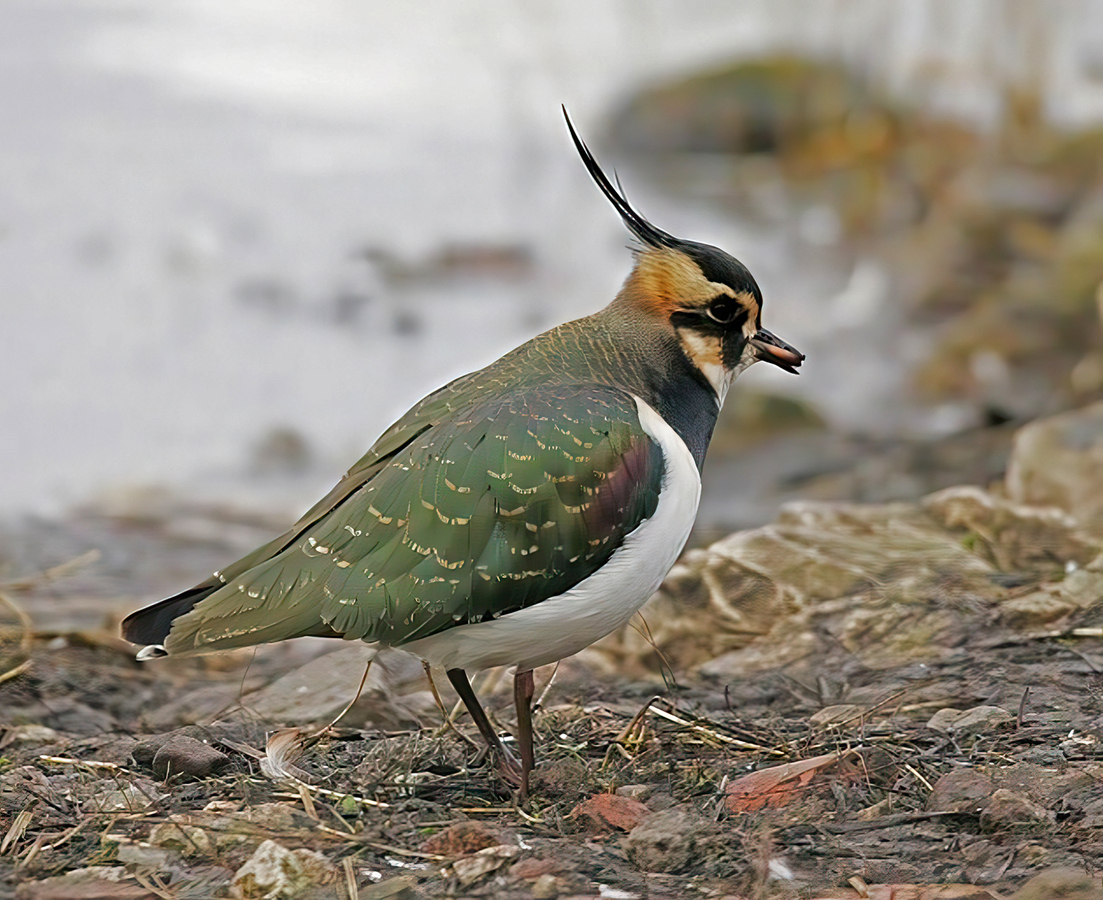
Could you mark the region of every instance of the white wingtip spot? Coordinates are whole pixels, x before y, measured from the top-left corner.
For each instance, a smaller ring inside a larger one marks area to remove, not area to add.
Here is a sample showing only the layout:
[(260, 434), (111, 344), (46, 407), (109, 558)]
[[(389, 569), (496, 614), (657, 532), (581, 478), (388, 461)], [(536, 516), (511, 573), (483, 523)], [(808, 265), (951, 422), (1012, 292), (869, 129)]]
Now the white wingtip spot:
[(164, 658), (169, 655), (164, 645), (157, 644), (153, 645), (148, 645), (139, 650), (135, 657), (139, 661), (146, 661), (152, 659)]

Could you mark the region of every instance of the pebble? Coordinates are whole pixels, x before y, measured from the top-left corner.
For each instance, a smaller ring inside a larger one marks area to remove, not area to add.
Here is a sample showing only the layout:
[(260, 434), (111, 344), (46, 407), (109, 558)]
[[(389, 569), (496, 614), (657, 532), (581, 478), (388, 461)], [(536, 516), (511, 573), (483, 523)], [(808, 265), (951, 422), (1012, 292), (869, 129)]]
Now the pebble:
[(674, 807), (649, 815), (622, 840), (622, 846), (629, 860), (643, 871), (655, 873), (679, 873), (693, 869), (701, 871), (705, 859), (712, 863), (718, 863), (721, 847), (714, 823), (698, 814)]
[(1098, 877), (1093, 877), (1075, 869), (1055, 868), (1037, 874), (1029, 880), (1012, 896), (1011, 900), (1099, 900), (1103, 895), (1103, 885)]
[(994, 788), (992, 781), (974, 769), (953, 770), (939, 778), (928, 798), (926, 806), (927, 810), (935, 812), (980, 813), (992, 796)]
[(178, 732), (153, 737), (139, 743), (131, 752), (136, 763), (149, 767), (157, 777), (163, 780), (175, 775), (186, 775), (197, 778), (203, 778), (220, 771), (230, 763), (230, 758), (224, 753), (193, 737)]
[(417, 880), (411, 876), (397, 876), (376, 884), (360, 887), (358, 892), (359, 900), (413, 900), (417, 895), (414, 890)]
[(997, 789), (979, 815), (982, 828), (992, 831), (1053, 820), (1055, 815), (1025, 796), (1006, 789)]
[(927, 722), (927, 727), (935, 731), (958, 734), (978, 734), (995, 729), (1014, 720), (1015, 716), (1006, 710), (993, 706), (977, 706), (964, 711), (948, 708), (939, 709)]
[(245, 900), (277, 898), (294, 898), (313, 886), (334, 881), (338, 876), (337, 870), (322, 854), (306, 849), (289, 850), (272, 840), (265, 840), (234, 875), (233, 885), (239, 896)]

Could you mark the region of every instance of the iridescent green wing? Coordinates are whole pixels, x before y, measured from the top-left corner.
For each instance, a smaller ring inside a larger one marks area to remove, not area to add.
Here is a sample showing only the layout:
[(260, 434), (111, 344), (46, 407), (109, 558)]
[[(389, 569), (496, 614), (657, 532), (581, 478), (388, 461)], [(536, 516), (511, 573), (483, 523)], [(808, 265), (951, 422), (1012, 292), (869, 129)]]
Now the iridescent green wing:
[[(122, 623), (123, 636), (136, 644), (164, 644), (177, 618), (190, 610), (197, 604), (217, 593), (228, 583), (236, 582), (253, 569), (268, 562), (295, 544), (307, 529), (318, 522), (377, 474), (393, 456), (439, 422), (447, 419), (457, 407), (462, 406), (467, 388), (481, 373), (472, 373), (455, 380), (424, 398), (389, 428), (326, 496), (309, 510), (286, 532), (224, 568), (194, 587), (131, 614)], [(305, 609), (300, 609), (295, 620), (269, 622), (252, 642), (240, 640), (233, 646), (243, 646), (282, 638), (258, 636), (299, 628), (300, 635), (330, 636), (333, 632)]]
[(568, 590), (602, 565), (631, 531), (655, 512), (663, 475), (662, 450), (641, 428), (634, 399), (619, 389), (593, 386), (544, 386), (483, 402), (424, 432), (392, 456), (370, 478), (272, 558), (235, 577), (175, 623), (166, 644), (172, 653), (245, 645), (305, 634), (327, 633), (398, 645), (451, 627), (522, 609)]

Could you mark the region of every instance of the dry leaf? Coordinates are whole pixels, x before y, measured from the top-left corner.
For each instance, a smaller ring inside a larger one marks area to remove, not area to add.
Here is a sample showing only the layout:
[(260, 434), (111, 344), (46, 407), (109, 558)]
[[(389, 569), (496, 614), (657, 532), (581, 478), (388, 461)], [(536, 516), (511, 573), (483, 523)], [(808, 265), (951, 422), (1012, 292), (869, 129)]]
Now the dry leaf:
[(778, 765), (750, 773), (728, 784), (725, 790), (725, 804), (731, 812), (752, 812), (767, 807), (781, 807), (788, 804), (820, 775), (851, 753), (833, 753), (804, 760)]
[(651, 810), (644, 804), (628, 797), (605, 793), (598, 793), (578, 804), (569, 815), (569, 818), (582, 820), (594, 830), (605, 831), (613, 829), (631, 831), (647, 816), (651, 814)]

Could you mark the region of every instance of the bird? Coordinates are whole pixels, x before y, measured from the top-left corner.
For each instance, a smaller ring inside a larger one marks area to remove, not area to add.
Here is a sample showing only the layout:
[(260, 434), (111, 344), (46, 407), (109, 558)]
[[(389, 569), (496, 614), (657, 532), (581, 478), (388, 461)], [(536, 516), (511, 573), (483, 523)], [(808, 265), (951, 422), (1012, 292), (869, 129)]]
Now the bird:
[[(761, 360), (795, 374), (805, 356), (762, 326), (763, 292), (746, 266), (716, 246), (673, 237), (644, 218), (605, 174), (563, 108), (568, 133), (587, 171), (632, 236), (633, 267), (612, 302), (597, 312), (547, 330), (483, 368), (454, 380), (426, 396), (388, 428), (327, 495), (305, 513), (289, 530), (191, 588), (130, 614), (121, 625), (124, 638), (143, 647), (137, 658), (180, 657), (307, 636), (333, 637), (401, 648), (446, 672), (509, 784), (525, 798), (535, 762), (532, 718), (533, 670), (574, 654), (627, 623), (663, 582), (690, 536), (701, 494), (701, 472), (717, 417), (734, 377)], [(469, 681), (468, 671), (513, 666), (519, 764), (492, 726)]]

